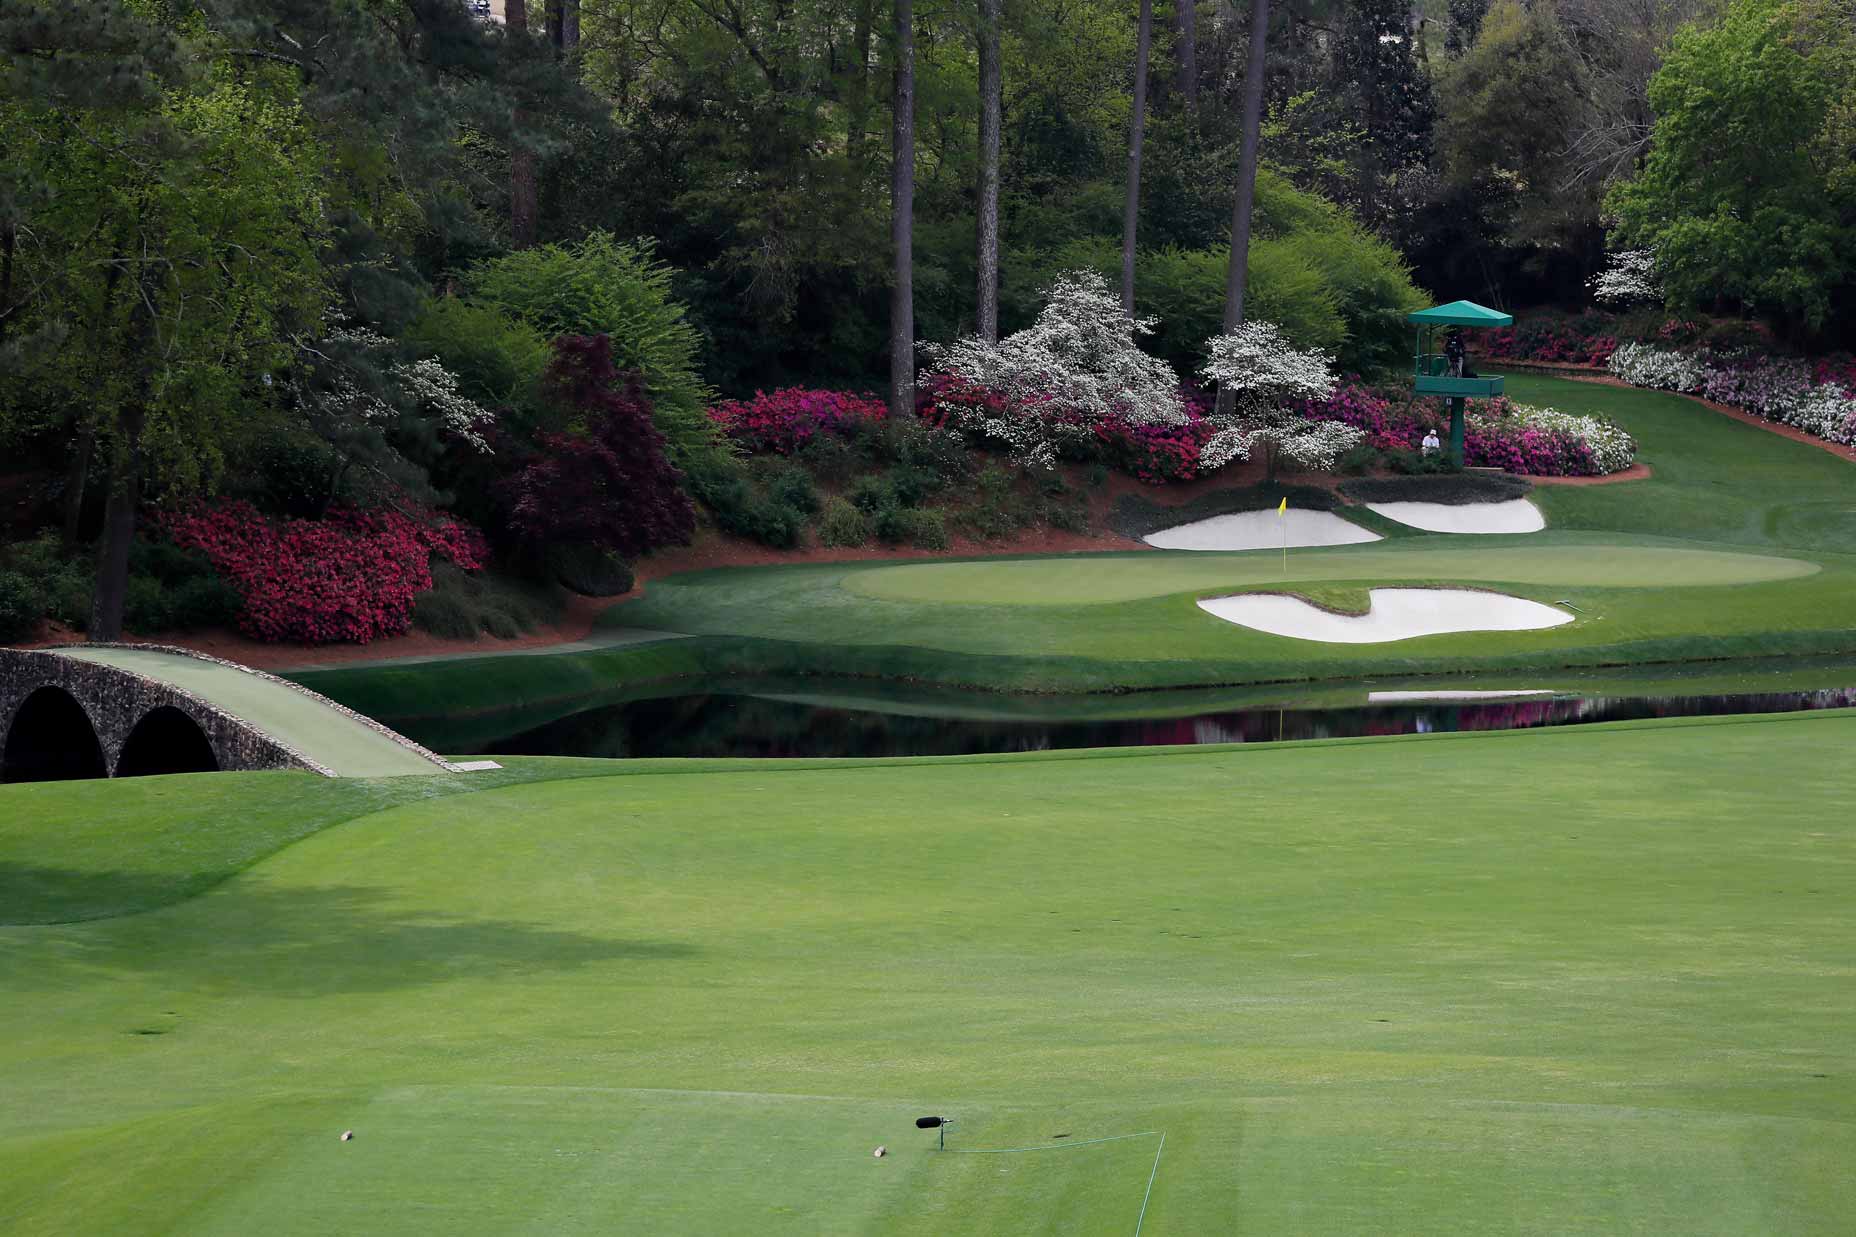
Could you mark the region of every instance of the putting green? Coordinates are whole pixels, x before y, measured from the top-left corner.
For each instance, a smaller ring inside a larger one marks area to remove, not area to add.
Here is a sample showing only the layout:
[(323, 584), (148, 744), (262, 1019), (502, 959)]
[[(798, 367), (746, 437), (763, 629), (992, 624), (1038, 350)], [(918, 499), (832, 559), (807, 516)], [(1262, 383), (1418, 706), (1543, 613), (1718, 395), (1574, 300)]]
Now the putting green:
[[(0, 1228), (11, 1237), (72, 1233), (1129, 1233), (1154, 1173), (1143, 1237), (1216, 1233), (1844, 1233), (1856, 1204), (1856, 985), (1851, 985), (1856, 713), (1297, 745), (918, 761), (520, 761), (494, 777), (559, 779), (423, 799), (474, 776), (365, 782), (253, 773), (0, 787), (0, 919), (27, 897), (49, 918), (115, 904), (142, 914), (0, 929)], [(1040, 1147), (1153, 1130), (1158, 1137), (995, 1156), (940, 1155), (912, 1117), (954, 1114), (954, 1149)], [(170, 896), (230, 867), (246, 870), (179, 902)], [(304, 838), (299, 824), (326, 802), (322, 830)]]
[(969, 604), (1049, 606), (1112, 603), (1185, 592), (1303, 581), (1457, 580), (1599, 587), (1677, 587), (1762, 583), (1808, 576), (1820, 570), (1818, 564), (1794, 558), (1729, 551), (1621, 545), (1555, 545), (1491, 548), (1447, 548), (1304, 551), (1291, 555), (1286, 573), (1280, 556), (1261, 551), (1242, 554), (1171, 553), (901, 565), (847, 573), (842, 586), (849, 591), (880, 600)]

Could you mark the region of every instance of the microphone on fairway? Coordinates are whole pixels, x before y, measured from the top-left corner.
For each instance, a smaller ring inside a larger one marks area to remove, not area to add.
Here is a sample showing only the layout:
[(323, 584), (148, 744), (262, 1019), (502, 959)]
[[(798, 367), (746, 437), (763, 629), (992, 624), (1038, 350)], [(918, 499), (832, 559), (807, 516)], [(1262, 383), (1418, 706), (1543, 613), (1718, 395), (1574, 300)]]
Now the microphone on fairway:
[(953, 1119), (943, 1116), (924, 1116), (916, 1119), (915, 1124), (917, 1129), (936, 1129), (938, 1133), (938, 1148), (945, 1149), (945, 1129), (953, 1124)]

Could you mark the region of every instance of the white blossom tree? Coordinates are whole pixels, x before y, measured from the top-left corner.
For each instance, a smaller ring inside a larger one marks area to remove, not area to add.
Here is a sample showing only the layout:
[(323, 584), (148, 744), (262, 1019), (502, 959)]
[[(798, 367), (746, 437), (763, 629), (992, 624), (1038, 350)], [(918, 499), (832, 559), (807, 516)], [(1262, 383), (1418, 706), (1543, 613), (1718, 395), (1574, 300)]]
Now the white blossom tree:
[(1033, 326), (992, 344), (976, 336), (923, 348), (932, 371), (997, 394), (1005, 406), (998, 413), (957, 412), (955, 427), (974, 437), (1004, 443), (1016, 461), (1030, 467), (1051, 467), (1064, 444), (1088, 441), (1099, 423), (1113, 419), (1132, 425), (1183, 424), (1189, 419), (1176, 374), (1166, 362), (1141, 350), (1138, 337), (1153, 332), (1154, 320), (1130, 318), (1105, 280), (1096, 272), (1080, 271), (1060, 275), (1046, 292), (1046, 304)]
[(1252, 320), (1208, 341), (1209, 360), (1200, 372), (1234, 397), (1230, 413), (1218, 412), (1207, 420), (1218, 431), (1201, 449), (1200, 466), (1206, 472), (1264, 451), (1269, 476), (1273, 478), (1280, 460), (1301, 471), (1327, 471), (1335, 467), (1341, 455), (1364, 440), (1364, 431), (1341, 423), (1309, 419), (1293, 406), (1295, 401), (1327, 398), (1336, 387), (1331, 358), (1317, 350), (1297, 350), (1273, 323)]
[(1646, 302), (1662, 303), (1663, 291), (1655, 271), (1655, 254), (1651, 249), (1618, 251), (1609, 256), (1609, 265), (1587, 283), (1595, 300), (1605, 304), (1624, 305)]

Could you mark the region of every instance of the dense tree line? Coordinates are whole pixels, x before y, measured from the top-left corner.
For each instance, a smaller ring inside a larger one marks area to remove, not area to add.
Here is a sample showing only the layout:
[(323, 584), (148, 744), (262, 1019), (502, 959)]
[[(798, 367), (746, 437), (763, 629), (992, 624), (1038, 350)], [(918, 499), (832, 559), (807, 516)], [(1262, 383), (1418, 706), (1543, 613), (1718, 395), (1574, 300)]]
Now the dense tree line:
[(730, 492), (703, 410), (713, 396), (789, 384), (886, 386), (895, 409), (911, 407), (918, 343), (1022, 329), (1058, 274), (1091, 269), (1118, 283), (1124, 310), (1160, 319), (1148, 345), (1186, 374), (1199, 371), (1204, 340), (1256, 316), (1357, 371), (1394, 362), (1417, 287), (1509, 305), (1578, 300), (1611, 246), (1651, 250), (1676, 305), (1763, 315), (1796, 339), (1847, 339), (1856, 267), (1856, 10), (1852, 0), (1158, 0), (507, 0), (500, 26), (454, 0), (17, 0), (0, 10), (0, 434), (11, 452), (63, 468), (68, 540), (91, 519), (104, 533), (97, 630), (111, 631), (137, 505), (211, 489), (242, 464), (297, 443), (310, 496), (372, 485), (493, 515), (495, 485), (468, 428), (486, 407), (519, 432), (508, 451), (583, 430), (539, 393), (554, 337), (610, 334), (615, 369), (637, 371), (669, 461), (701, 492)]

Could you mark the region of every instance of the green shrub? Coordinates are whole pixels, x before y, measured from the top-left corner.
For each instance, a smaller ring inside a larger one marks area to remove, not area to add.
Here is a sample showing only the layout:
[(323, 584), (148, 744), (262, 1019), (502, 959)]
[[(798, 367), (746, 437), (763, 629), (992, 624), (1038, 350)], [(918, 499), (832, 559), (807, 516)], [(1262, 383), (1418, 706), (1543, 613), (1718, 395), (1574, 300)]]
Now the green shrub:
[(139, 538), (132, 543), (129, 558), (129, 575), (150, 577), (164, 585), (176, 585), (195, 579), (215, 576), (210, 562), (203, 552), (183, 548), (166, 538), (147, 539)]
[(550, 578), (562, 586), (580, 595), (598, 598), (620, 596), (630, 591), (634, 583), (634, 575), (629, 565), (614, 552), (603, 547), (581, 544), (550, 547), (547, 557), (547, 566)]
[(793, 548), (799, 544), (808, 513), (773, 496), (757, 485), (745, 466), (737, 460), (727, 459), (713, 465), (705, 463), (689, 475), (691, 493), (708, 509), (716, 526), (725, 532), (778, 549)]
[(951, 544), (943, 514), (937, 510), (891, 507), (881, 511), (875, 516), (874, 527), (878, 539), (889, 545), (909, 544), (918, 548), (936, 550), (947, 549)]
[(416, 596), (413, 605), (412, 621), (416, 627), (433, 635), (453, 639), (466, 639), (475, 637), (480, 631), (475, 609), (464, 596), (453, 590), (436, 588)]
[(427, 303), (420, 317), (408, 328), (404, 339), (422, 354), (434, 355), (458, 377), (462, 394), (491, 408), (530, 408), (538, 400), (540, 379), (551, 359), (550, 339), (542, 330), (492, 305), (461, 298), (440, 298)]
[(157, 578), (147, 575), (133, 575), (127, 580), (123, 612), (123, 625), (137, 634), (150, 635), (168, 630), (173, 626), (170, 600), (162, 584)]
[(789, 507), (806, 515), (815, 515), (822, 509), (822, 499), (810, 475), (801, 468), (788, 466), (780, 469), (767, 481), (766, 490), (768, 498), (775, 503)]
[(486, 573), (468, 573), (442, 560), (432, 565), (433, 588), (415, 598), (412, 623), (420, 629), (445, 638), (468, 639), (484, 633), (505, 638), (515, 637), (561, 617), (560, 596), (549, 588), (523, 584), (515, 580)]
[(1099, 489), (1107, 482), (1110, 472), (1107, 466), (1101, 463), (1092, 463), (1084, 470), (1084, 482), (1089, 489)]
[(1418, 501), (1451, 505), (1507, 501), (1526, 496), (1534, 488), (1527, 479), (1507, 474), (1472, 472), (1448, 472), (1440, 474), (1357, 479), (1344, 482), (1340, 488), (1345, 496), (1358, 502), (1389, 502)]
[(1340, 504), (1330, 491), (1312, 487), (1266, 482), (1251, 487), (1235, 487), (1208, 492), (1184, 504), (1173, 506), (1157, 503), (1139, 494), (1124, 495), (1115, 503), (1108, 516), (1108, 525), (1117, 533), (1136, 540), (1160, 530), (1225, 514), (1274, 509), (1286, 498), (1291, 507), (1307, 510), (1332, 511)]
[(930, 427), (913, 418), (899, 421), (889, 420), (877, 424), (867, 431), (861, 443), (873, 465), (885, 465), (935, 479), (934, 489), (963, 480), (973, 473), (973, 456), (963, 437), (955, 431)]
[(1380, 453), (1377, 448), (1363, 442), (1351, 448), (1340, 457), (1335, 470), (1343, 474), (1356, 476), (1364, 474), (1378, 461)]
[(670, 289), (673, 270), (656, 260), (650, 242), (626, 243), (597, 231), (572, 246), (546, 243), (476, 265), (469, 276), (477, 300), (531, 325), (549, 340), (563, 334), (608, 335), (616, 369), (638, 371), (652, 403), (654, 422), (664, 434), (671, 459), (687, 472), (699, 461), (733, 454), (707, 413), (714, 395), (697, 374), (699, 335)]
[(1052, 528), (1073, 533), (1085, 533), (1089, 530), (1088, 507), (1080, 502), (1052, 502), (1045, 503), (1043, 511), (1043, 521)]
[(822, 545), (834, 547), (858, 547), (866, 544), (873, 534), (872, 520), (863, 511), (842, 497), (834, 497), (825, 504), (819, 524), (819, 538)]
[(987, 463), (976, 475), (973, 485), (973, 500), (958, 514), (960, 525), (977, 538), (990, 541), (1003, 540), (1035, 522), (1035, 510), (1017, 493), (1011, 474), (996, 463)]
[(339, 469), (339, 459), (327, 442), (308, 433), (264, 433), (250, 440), (240, 455), (246, 465), (233, 489), (236, 494), (247, 497), (265, 513), (296, 518), (318, 518), (324, 513), (331, 499), (345, 495), (332, 492)]
[(885, 477), (897, 504), (904, 507), (917, 507), (945, 487), (946, 481), (938, 472), (914, 463), (899, 463), (888, 470)]
[(859, 454), (854, 445), (839, 434), (817, 434), (799, 449), (796, 458), (812, 475), (829, 484), (838, 485), (848, 480), (858, 469)]
[(34, 633), (45, 610), (44, 599), (32, 580), (19, 571), (5, 570), (0, 572), (0, 640), (20, 640), (28, 638)]
[(1410, 475), (1431, 475), (1452, 474), (1460, 471), (1446, 453), (1426, 455), (1419, 451), (1403, 450), (1391, 450), (1382, 453), (1383, 462), (1395, 472)]
[(882, 510), (895, 508), (901, 505), (892, 480), (888, 475), (866, 475), (857, 479), (846, 493), (849, 501), (860, 510), (873, 515)]
[(178, 630), (194, 630), (232, 625), (243, 609), (243, 601), (236, 588), (216, 575), (194, 577), (167, 590), (169, 621)]
[(87, 560), (66, 558), (57, 534), (48, 532), (34, 539), (12, 545), (0, 564), (25, 578), (37, 597), (41, 615), (80, 630), (87, 624), (94, 582), (94, 567)]

